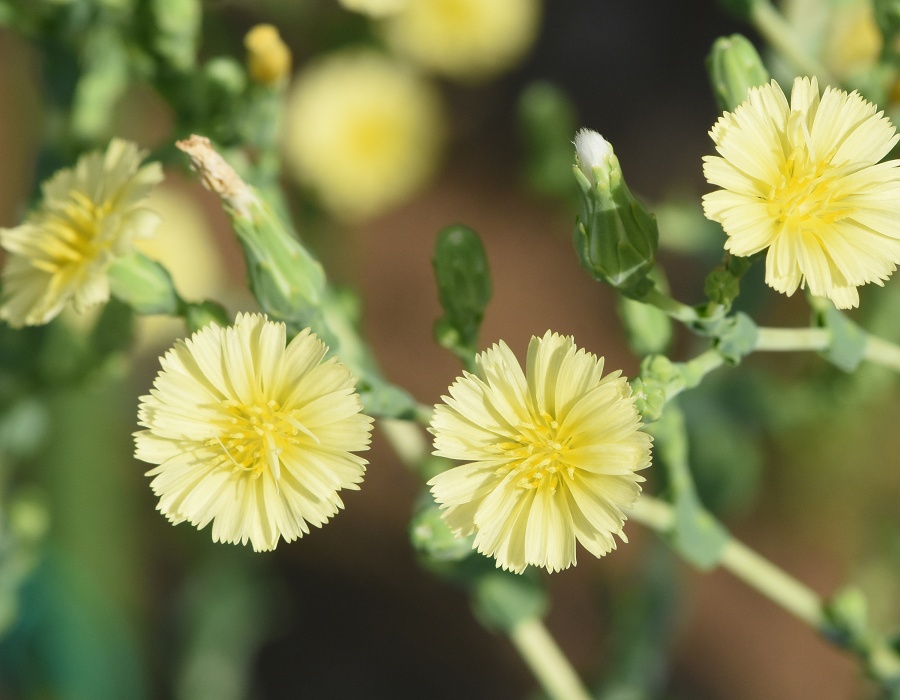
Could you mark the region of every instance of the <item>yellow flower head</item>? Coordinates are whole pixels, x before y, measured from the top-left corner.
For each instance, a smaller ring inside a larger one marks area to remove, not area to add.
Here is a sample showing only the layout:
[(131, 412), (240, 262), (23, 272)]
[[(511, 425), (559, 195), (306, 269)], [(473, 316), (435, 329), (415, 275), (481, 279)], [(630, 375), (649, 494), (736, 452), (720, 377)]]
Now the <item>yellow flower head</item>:
[(397, 12), (401, 10), (409, 4), (411, 0), (339, 0), (340, 4), (347, 9), (374, 17), (383, 17)]
[(309, 525), (320, 527), (343, 506), (338, 490), (357, 488), (364, 475), (366, 460), (352, 453), (368, 449), (372, 419), (361, 413), (361, 404), (350, 372), (333, 358), (322, 363), (328, 348), (307, 329), (286, 345), (286, 327), (259, 314), (239, 314), (233, 327), (208, 326), (168, 350), (149, 396), (142, 396), (138, 416), (142, 430), (135, 433), (136, 458), (159, 465), (146, 473), (154, 478), (150, 486), (160, 499), (158, 509), (176, 524), (186, 520), (201, 529), (211, 521), (213, 541), (251, 543), (255, 551), (273, 550), (281, 537), (290, 542), (309, 532)]
[(78, 312), (109, 300), (109, 285), (106, 273), (113, 260), (134, 251), (134, 240), (151, 236), (160, 218), (143, 204), (153, 186), (162, 180), (162, 170), (157, 162), (139, 167), (145, 154), (133, 143), (114, 138), (105, 152), (93, 152), (81, 157), (73, 168), (60, 170), (42, 186), (43, 198), (41, 206), (18, 227), (0, 230), (0, 244), (9, 254), (2, 276), (3, 291), (0, 317), (14, 327), (48, 323), (70, 302)]
[(548, 332), (541, 338), (533, 337), (529, 345), (525, 373), (503, 341), (476, 357), (477, 375), (466, 373), (451, 386), (444, 404), (437, 405), (431, 427), (436, 455), (468, 462), (435, 476), (429, 483), (436, 500), (444, 509), (443, 517), (457, 537), (475, 533), (474, 546), (480, 553), (497, 558), (497, 566), (520, 573), (530, 564), (556, 572), (576, 563), (576, 540), (598, 558), (616, 547), (613, 534), (626, 541), (622, 530), (625, 518), (621, 509), (630, 507), (639, 495), (642, 478), (634, 472), (649, 466), (651, 438), (639, 429), (642, 425), (628, 382), (617, 372), (602, 377), (603, 359), (577, 349), (572, 338)]
[(264, 85), (275, 85), (284, 80), (290, 72), (292, 58), (290, 50), (283, 41), (276, 27), (270, 24), (259, 24), (250, 29), (244, 39), (244, 44), (247, 51), (247, 70), (253, 80)]
[(812, 295), (830, 298), (838, 308), (854, 308), (859, 302), (857, 287), (870, 282), (882, 285), (900, 260), (900, 218), (897, 214), (900, 200), (900, 160), (880, 162), (899, 140), (888, 118), (858, 94), (827, 88), (820, 99), (816, 79), (796, 78), (789, 102), (776, 82), (750, 90), (749, 98), (732, 113), (724, 113), (710, 132), (720, 156), (704, 157), (704, 174), (709, 183), (724, 188), (703, 196), (705, 216), (720, 223), (728, 237), (725, 248), (736, 256), (749, 256), (766, 249), (766, 284), (790, 296), (799, 286), (808, 287)]
[(425, 183), (436, 167), (443, 134), (442, 110), (438, 96), (429, 84), (392, 59), (371, 51), (349, 51), (327, 57), (307, 69), (298, 79), (292, 91), (285, 116), (287, 161), (299, 181), (306, 183), (316, 191), (324, 204), (336, 217), (346, 220), (358, 220), (378, 214), (402, 202)]
[(385, 20), (385, 35), (389, 43), (398, 51), (428, 69), (455, 79), (474, 80), (485, 79), (509, 69), (529, 50), (537, 35), (540, 17), (540, 0), (415, 0), (403, 11)]

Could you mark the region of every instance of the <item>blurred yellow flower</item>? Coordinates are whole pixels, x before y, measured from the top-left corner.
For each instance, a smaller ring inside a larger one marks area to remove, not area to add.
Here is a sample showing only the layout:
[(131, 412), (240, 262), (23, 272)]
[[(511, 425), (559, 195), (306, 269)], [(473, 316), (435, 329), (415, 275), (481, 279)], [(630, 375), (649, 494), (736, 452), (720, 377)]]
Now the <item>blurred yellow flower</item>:
[(878, 60), (882, 50), (883, 38), (875, 20), (873, 4), (870, 0), (854, 0), (830, 9), (828, 26), (823, 49), (823, 57), (829, 70), (841, 80), (854, 77), (873, 69)]
[(374, 17), (383, 17), (397, 12), (409, 5), (411, 0), (339, 0), (340, 4), (347, 9)]
[(493, 76), (509, 69), (524, 56), (536, 39), (541, 13), (540, 0), (413, 0), (405, 10), (384, 20), (384, 33), (389, 44), (397, 51), (430, 70), (459, 80), (479, 80)]
[(259, 24), (250, 29), (244, 39), (244, 44), (247, 51), (247, 70), (253, 80), (264, 85), (274, 85), (286, 79), (290, 72), (292, 59), (290, 50), (281, 38), (276, 27), (270, 24)]
[(603, 359), (577, 349), (572, 338), (548, 332), (541, 338), (533, 337), (529, 345), (525, 373), (512, 353), (502, 341), (476, 357), (477, 372), (457, 379), (436, 409), (430, 430), (434, 435), (434, 455), (468, 462), (436, 476), (428, 483), (447, 523), (457, 537), (475, 533), (474, 546), (480, 553), (497, 558), (497, 566), (520, 573), (530, 564), (556, 572), (576, 563), (576, 540), (598, 558), (616, 547), (613, 534), (627, 541), (622, 531), (625, 517), (621, 509), (630, 507), (638, 497), (642, 478), (634, 472), (649, 466), (651, 438), (640, 430), (642, 424), (626, 379), (616, 372), (603, 376)]
[(900, 219), (897, 214), (900, 197), (900, 160), (880, 162), (900, 139), (887, 117), (859, 95), (828, 87), (820, 99), (816, 78), (796, 78), (789, 103), (777, 82), (751, 89), (748, 100), (719, 119), (710, 132), (719, 155), (704, 157), (704, 175), (711, 184), (724, 188), (703, 196), (705, 216), (720, 223), (728, 237), (724, 247), (736, 256), (749, 256), (768, 248), (766, 259), (766, 283), (778, 291), (790, 295), (800, 286), (808, 287), (812, 295), (831, 299), (839, 309), (858, 306), (858, 286), (871, 282), (882, 285), (900, 261)]
[(358, 220), (381, 213), (405, 200), (424, 184), (436, 168), (443, 137), (443, 119), (440, 101), (432, 86), (389, 57), (370, 51), (349, 51), (330, 56), (311, 66), (300, 75), (291, 93), (285, 117), (286, 159), (298, 180), (309, 185), (318, 195), (325, 206), (340, 220)]
[(154, 163), (139, 167), (145, 154), (133, 143), (114, 138), (104, 153), (98, 151), (82, 156), (74, 167), (59, 171), (42, 185), (43, 200), (39, 209), (29, 215), (23, 224), (11, 229), (0, 229), (0, 245), (10, 254), (2, 274), (3, 293), (0, 317), (14, 327), (48, 323), (69, 303), (79, 312), (107, 301), (110, 293), (107, 270), (114, 260), (133, 251), (135, 239), (150, 237), (160, 218), (143, 204), (150, 191), (163, 177), (160, 164)]
[(259, 314), (239, 314), (232, 328), (209, 325), (167, 351), (150, 394), (141, 398), (138, 424), (148, 429), (135, 432), (136, 458), (159, 465), (146, 474), (155, 477), (150, 485), (160, 500), (157, 507), (174, 525), (186, 520), (202, 530), (211, 520), (213, 541), (250, 544), (255, 551), (273, 550), (281, 537), (289, 542), (309, 533), (309, 525), (320, 527), (343, 507), (338, 490), (357, 489), (364, 476), (366, 460), (352, 453), (368, 449), (372, 419), (363, 414), (350, 371), (334, 359), (322, 362), (328, 348), (307, 329), (286, 345), (286, 327)]

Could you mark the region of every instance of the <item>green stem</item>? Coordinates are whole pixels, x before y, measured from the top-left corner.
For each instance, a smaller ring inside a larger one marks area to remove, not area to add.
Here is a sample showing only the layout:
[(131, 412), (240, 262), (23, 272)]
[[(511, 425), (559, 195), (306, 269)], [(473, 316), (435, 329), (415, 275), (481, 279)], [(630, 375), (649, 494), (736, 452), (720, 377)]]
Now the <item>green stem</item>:
[(831, 342), (831, 332), (826, 328), (775, 328), (759, 327), (757, 331), (757, 339), (754, 349), (756, 351), (822, 351), (827, 349)]
[[(753, 351), (771, 351), (775, 352), (794, 351), (826, 351), (831, 344), (831, 332), (826, 328), (775, 328), (759, 327), (757, 331), (757, 341)], [(866, 334), (866, 338), (863, 358), (869, 361), (900, 373), (900, 346), (871, 334)]]
[(823, 84), (837, 86), (840, 84), (820, 62), (806, 53), (802, 48), (802, 42), (777, 8), (768, 0), (756, 0), (752, 5), (749, 19), (768, 44), (799, 72), (811, 77), (815, 75)]
[(418, 471), (423, 461), (430, 453), (430, 446), (420, 426), (416, 423), (404, 420), (383, 418), (377, 421), (381, 431), (390, 444), (396, 454), (405, 465), (414, 471)]
[(695, 308), (679, 302), (665, 294), (655, 287), (652, 287), (648, 292), (641, 297), (638, 301), (654, 306), (672, 318), (686, 324), (693, 324), (703, 320)]
[[(824, 601), (811, 589), (738, 540), (730, 535), (720, 555), (719, 565), (772, 601), (819, 632), (826, 632), (830, 625)], [(860, 643), (836, 644), (855, 653), (864, 663), (872, 677), (886, 687), (894, 687), (900, 678), (900, 657), (884, 640), (868, 636)], [(674, 508), (663, 500), (643, 495), (635, 504), (629, 515), (633, 519), (662, 534), (668, 534), (674, 529), (676, 518)]]
[(511, 629), (509, 633), (509, 638), (538, 680), (549, 697), (555, 700), (590, 700), (591, 696), (582, 683), (579, 677), (540, 619), (536, 618), (527, 618)]

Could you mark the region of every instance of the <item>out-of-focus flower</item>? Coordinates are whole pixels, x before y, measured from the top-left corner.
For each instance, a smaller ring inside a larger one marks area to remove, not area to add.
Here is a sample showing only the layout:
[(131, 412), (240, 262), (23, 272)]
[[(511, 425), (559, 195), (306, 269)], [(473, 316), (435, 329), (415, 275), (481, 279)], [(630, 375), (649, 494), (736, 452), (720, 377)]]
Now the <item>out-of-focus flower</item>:
[(710, 133), (720, 155), (704, 157), (704, 175), (709, 182), (722, 188), (703, 197), (704, 212), (708, 218), (721, 224), (728, 237), (724, 247), (736, 256), (749, 256), (768, 248), (766, 259), (766, 283), (778, 291), (790, 295), (800, 286), (808, 287), (812, 295), (830, 298), (839, 309), (858, 306), (858, 286), (872, 282), (883, 284), (900, 261), (900, 220), (896, 215), (900, 192), (900, 160), (880, 162), (900, 139), (887, 117), (859, 95), (828, 87), (820, 99), (816, 78), (796, 78), (789, 103), (776, 82), (750, 90), (748, 101), (719, 118)]
[(248, 72), (253, 80), (264, 85), (274, 85), (286, 79), (290, 72), (292, 59), (290, 50), (282, 40), (276, 27), (270, 24), (260, 24), (255, 26), (245, 35), (244, 44), (247, 51), (247, 66)]
[[(344, 0), (339, 0), (340, 4), (347, 9), (374, 17), (383, 17), (393, 14), (402, 10), (410, 4), (411, 0)], [(419, 0), (412, 0), (414, 2)]]
[(635, 472), (649, 465), (651, 438), (640, 430), (642, 424), (628, 382), (617, 372), (603, 376), (603, 359), (577, 349), (572, 338), (548, 332), (541, 338), (533, 337), (529, 345), (525, 373), (503, 341), (476, 357), (476, 374), (465, 373), (450, 388), (444, 404), (437, 405), (431, 427), (436, 455), (468, 462), (438, 475), (429, 482), (435, 499), (444, 509), (444, 519), (458, 537), (476, 533), (473, 546), (481, 553), (496, 558), (498, 567), (521, 573), (529, 564), (557, 571), (576, 563), (576, 540), (598, 558), (616, 547), (613, 534), (623, 539), (624, 509), (632, 505), (639, 495), (642, 478)]
[(824, 60), (829, 70), (840, 79), (853, 77), (873, 68), (877, 62), (882, 49), (883, 37), (876, 23), (872, 3), (867, 0), (858, 0), (850, 3), (842, 3), (832, 9), (824, 47)]
[(136, 458), (159, 465), (148, 472), (154, 493), (161, 498), (157, 507), (175, 525), (185, 520), (201, 529), (211, 521), (213, 541), (251, 543), (255, 551), (273, 550), (281, 537), (289, 542), (309, 532), (309, 525), (320, 527), (343, 506), (338, 490), (357, 488), (364, 475), (366, 460), (352, 453), (368, 449), (372, 419), (361, 413), (361, 402), (354, 390), (355, 380), (346, 368), (334, 359), (322, 362), (328, 348), (310, 331), (303, 331), (286, 346), (286, 327), (259, 314), (239, 314), (232, 328), (209, 325), (167, 351), (150, 394), (141, 398), (138, 422), (147, 429), (135, 432)]
[(371, 51), (350, 51), (326, 57), (300, 75), (292, 91), (285, 116), (286, 158), (298, 180), (315, 190), (326, 207), (339, 219), (357, 220), (376, 215), (405, 200), (425, 183), (436, 167), (443, 135), (443, 119), (440, 101), (431, 85), (394, 60)]
[(3, 289), (0, 317), (15, 327), (48, 323), (69, 303), (79, 312), (107, 301), (111, 292), (106, 272), (115, 260), (133, 251), (135, 239), (150, 237), (159, 222), (159, 216), (145, 206), (145, 200), (153, 186), (162, 180), (162, 170), (158, 162), (139, 167), (145, 154), (132, 142), (113, 139), (104, 153), (98, 151), (82, 156), (74, 167), (60, 170), (42, 186), (43, 198), (41, 206), (18, 227), (0, 230), (0, 245), (10, 254), (2, 275)]
[(521, 59), (533, 44), (538, 32), (541, 8), (538, 0), (413, 0), (405, 10), (385, 20), (384, 31), (388, 42), (394, 49), (430, 70), (459, 80), (482, 80), (506, 71)]

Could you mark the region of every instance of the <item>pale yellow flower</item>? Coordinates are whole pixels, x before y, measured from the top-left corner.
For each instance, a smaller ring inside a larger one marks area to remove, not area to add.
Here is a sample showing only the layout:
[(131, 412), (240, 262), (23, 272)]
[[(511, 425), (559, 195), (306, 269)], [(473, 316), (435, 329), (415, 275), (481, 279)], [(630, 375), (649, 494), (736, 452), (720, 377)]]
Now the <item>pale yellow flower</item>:
[(572, 338), (548, 332), (541, 338), (533, 337), (529, 345), (525, 373), (510, 350), (502, 341), (476, 357), (476, 374), (465, 373), (449, 389), (450, 396), (436, 407), (430, 430), (434, 435), (434, 455), (468, 462), (435, 476), (429, 483), (446, 521), (457, 537), (475, 533), (474, 546), (480, 553), (497, 558), (497, 566), (520, 573), (530, 564), (556, 572), (576, 563), (576, 540), (598, 558), (616, 547), (613, 534), (627, 541), (622, 531), (625, 517), (621, 509), (630, 507), (639, 496), (642, 477), (635, 472), (649, 466), (651, 438), (640, 430), (642, 424), (626, 379), (616, 372), (603, 376), (603, 359), (577, 349)]
[(326, 57), (303, 72), (294, 85), (285, 115), (286, 160), (298, 180), (309, 185), (336, 217), (346, 220), (358, 220), (378, 214), (404, 201), (424, 185), (436, 168), (443, 137), (442, 105), (432, 86), (395, 60), (371, 51), (348, 51)]
[(385, 20), (384, 31), (388, 43), (397, 51), (428, 69), (453, 78), (464, 80), (481, 80), (506, 71), (518, 62), (532, 46), (537, 36), (541, 11), (540, 0), (415, 0), (403, 11)]
[(816, 79), (796, 78), (789, 104), (777, 82), (751, 89), (748, 100), (731, 113), (724, 113), (710, 132), (720, 155), (704, 157), (704, 174), (709, 182), (722, 188), (703, 197), (705, 216), (720, 223), (728, 237), (724, 247), (736, 256), (749, 256), (766, 249), (766, 283), (778, 291), (790, 295), (799, 287), (807, 287), (812, 295), (831, 299), (838, 308), (854, 308), (859, 302), (857, 287), (872, 282), (882, 285), (900, 261), (900, 173), (898, 160), (880, 162), (900, 139), (890, 121), (859, 95), (828, 87), (820, 98)]
[[(398, 12), (410, 4), (411, 0), (338, 0), (340, 4), (347, 9), (374, 17), (383, 17)], [(414, 2), (419, 0), (412, 0)]]
[(160, 218), (143, 204), (153, 186), (162, 180), (162, 170), (157, 162), (140, 167), (144, 153), (133, 143), (114, 138), (105, 152), (93, 152), (81, 157), (73, 168), (60, 170), (42, 185), (43, 202), (19, 227), (0, 230), (0, 244), (9, 254), (2, 276), (3, 291), (0, 317), (14, 327), (48, 323), (69, 303), (79, 312), (109, 300), (110, 289), (106, 273), (113, 261), (134, 251), (134, 240), (151, 236)]
[(259, 314), (239, 314), (233, 327), (208, 326), (168, 350), (149, 396), (142, 396), (138, 416), (142, 430), (135, 433), (136, 458), (158, 465), (146, 474), (155, 477), (150, 485), (160, 500), (157, 508), (174, 524), (187, 521), (201, 529), (212, 521), (212, 540), (253, 545), (255, 551), (273, 550), (281, 537), (289, 543), (328, 521), (343, 505), (338, 490), (357, 489), (364, 476), (366, 460), (352, 453), (368, 449), (372, 419), (363, 414), (352, 374), (334, 358), (322, 362), (328, 348), (310, 331), (303, 331), (286, 345), (286, 327)]

